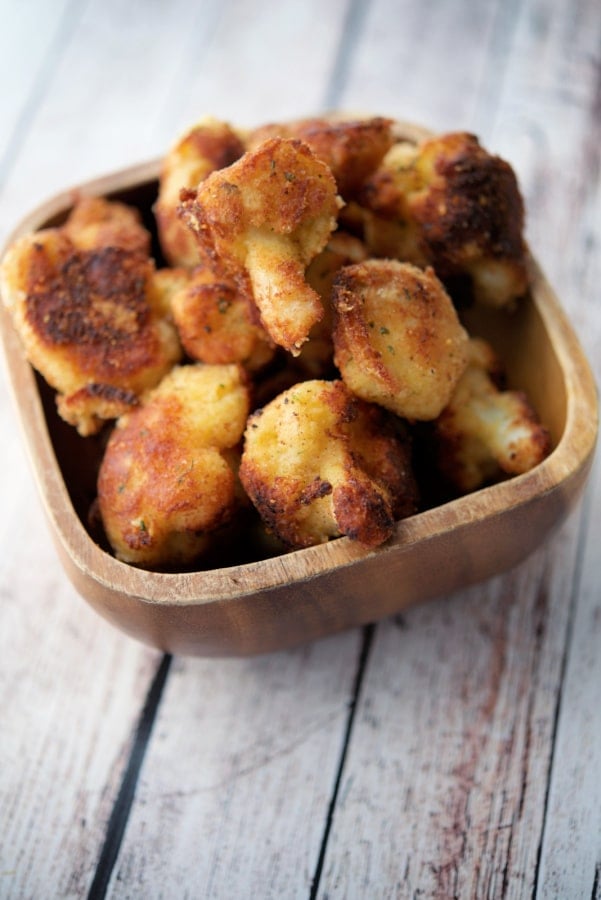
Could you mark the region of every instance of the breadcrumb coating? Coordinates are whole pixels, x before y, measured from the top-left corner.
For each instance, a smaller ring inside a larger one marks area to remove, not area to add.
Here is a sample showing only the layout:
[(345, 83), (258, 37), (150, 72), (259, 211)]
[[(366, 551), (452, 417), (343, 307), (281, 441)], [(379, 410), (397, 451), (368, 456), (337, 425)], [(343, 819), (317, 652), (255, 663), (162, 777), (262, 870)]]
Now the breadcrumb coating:
[(472, 491), (504, 474), (515, 475), (525, 473), (541, 462), (549, 454), (550, 442), (548, 431), (542, 425), (524, 392), (499, 389), (496, 383), (501, 366), (491, 346), (481, 339), (471, 338), (470, 343), (470, 361), (456, 388), (448, 405), (434, 424), (434, 437), (438, 465), (446, 480), (460, 493)]
[(344, 267), (335, 279), (333, 288), (335, 361), (346, 384), (357, 396), (380, 405), (406, 419), (426, 420), (435, 418), (447, 404), (460, 376), (467, 365), (468, 337), (442, 284), (431, 269), (424, 271), (410, 264), (392, 260), (369, 259), (361, 263)]
[(307, 341), (302, 347), (300, 353), (295, 361), (295, 368), (299, 375), (310, 378), (326, 377), (333, 372), (333, 344), (332, 335), (333, 323), (332, 290), (334, 279), (343, 266), (362, 261), (367, 258), (367, 251), (361, 239), (345, 232), (336, 231), (331, 236), (325, 248), (310, 264), (306, 272), (306, 280), (322, 299), (324, 313), (323, 318), (312, 327)]
[(264, 328), (275, 343), (296, 355), (307, 338), (312, 326), (324, 316), (320, 297), (305, 281), (305, 271), (309, 263), (325, 246), (336, 225), (336, 217), (340, 204), (334, 179), (329, 168), (315, 156), (308, 146), (299, 141), (274, 138), (265, 142), (229, 167), (213, 173), (199, 185), (197, 191), (182, 194), (181, 215), (196, 234), (202, 250), (211, 257), (237, 282), (239, 289), (253, 297)]
[(153, 303), (152, 283), (156, 273), (152, 261), (138, 251), (110, 245), (78, 250), (63, 229), (56, 228), (21, 237), (11, 247), (2, 261), (0, 276), (3, 298), (31, 363), (57, 392), (58, 413), (84, 436), (97, 432), (105, 419), (120, 415), (136, 403), (140, 393), (156, 384), (181, 356), (181, 348), (174, 328)]
[(248, 296), (240, 292), (233, 281), (217, 275), (206, 266), (199, 266), (191, 272), (188, 282), (172, 297), (172, 311), (176, 327), (183, 346), (189, 357), (195, 360), (213, 364), (242, 363), (250, 371), (259, 370), (273, 358), (275, 350), (267, 335), (256, 320), (256, 311)]
[(508, 305), (526, 292), (528, 285), (524, 232), (524, 206), (514, 171), (508, 163), (486, 151), (474, 135), (458, 132), (435, 137), (417, 146), (402, 142), (391, 149), (379, 169), (364, 185), (360, 201), (367, 211), (365, 229), (367, 244), (378, 256), (390, 256), (423, 265), (431, 264), (443, 280), (464, 276), (470, 277), (475, 301), (497, 307)]
[(247, 139), (247, 149), (255, 149), (266, 140), (275, 137), (299, 139), (308, 145), (319, 159), (326, 163), (334, 175), (339, 193), (346, 200), (352, 198), (358, 191), (367, 177), (376, 169), (393, 143), (392, 120), (381, 117), (376, 117), (368, 119), (336, 121), (320, 118), (310, 118), (287, 122), (263, 125), (250, 133)]
[(62, 228), (62, 232), (69, 238), (77, 249), (86, 251), (107, 247), (117, 247), (149, 256), (151, 248), (151, 234), (144, 226), (140, 214), (137, 209), (118, 201), (110, 201), (102, 197), (88, 196), (79, 199), (75, 204)]
[(239, 135), (226, 123), (208, 116), (188, 130), (169, 150), (163, 159), (159, 179), (159, 192), (154, 208), (162, 251), (169, 265), (192, 267), (202, 262), (198, 244), (193, 235), (180, 218), (177, 211), (181, 189), (193, 189), (213, 171), (229, 166), (244, 153), (245, 148)]
[(143, 567), (163, 567), (190, 563), (209, 548), (212, 534), (230, 519), (238, 502), (232, 451), (240, 441), (249, 411), (248, 389), (245, 376), (239, 366), (208, 366), (198, 364), (176, 367), (145, 397), (139, 407), (119, 420), (109, 439), (98, 476), (98, 498), (101, 517), (109, 541), (118, 559)]
[(550, 438), (523, 391), (503, 389), (501, 363), (488, 342), (467, 336), (457, 310), (466, 297), (492, 307), (510, 307), (529, 290), (523, 202), (513, 169), (466, 132), (444, 134), (416, 144), (401, 138), (389, 119), (333, 120), (318, 117), (264, 125), (246, 133), (218, 119), (206, 118), (187, 131), (164, 156), (153, 211), (166, 268), (157, 268), (151, 254), (152, 238), (138, 209), (108, 198), (79, 196), (63, 225), (17, 239), (0, 264), (0, 290), (30, 362), (56, 392), (57, 413), (86, 437), (116, 419), (96, 444), (106, 448), (98, 476), (98, 508), (110, 547), (123, 562), (157, 570), (209, 563), (233, 541), (233, 527), (274, 552), (312, 546), (344, 535), (371, 550), (392, 536), (396, 521), (419, 511), (418, 487), (412, 466), (412, 437), (416, 443), (423, 503), (436, 502), (533, 468), (550, 452)]
[(268, 528), (289, 548), (307, 547), (344, 534), (368, 547), (378, 546), (391, 536), (396, 519), (416, 511), (417, 491), (411, 468), (409, 446), (391, 427), (384, 411), (353, 396), (341, 381), (310, 380), (294, 385), (250, 417), (246, 432), (240, 472), (242, 484)]

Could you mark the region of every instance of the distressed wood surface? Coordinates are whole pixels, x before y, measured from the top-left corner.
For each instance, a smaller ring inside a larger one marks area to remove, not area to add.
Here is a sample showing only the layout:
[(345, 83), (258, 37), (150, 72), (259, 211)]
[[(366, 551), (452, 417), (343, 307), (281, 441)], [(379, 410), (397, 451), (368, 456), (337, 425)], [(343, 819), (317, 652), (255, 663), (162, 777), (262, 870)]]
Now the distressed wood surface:
[[(515, 571), (380, 624), (289, 652), (248, 660), (172, 660), (131, 641), (96, 617), (70, 588), (54, 554), (31, 479), (4, 378), (0, 379), (0, 711), (0, 897), (11, 897), (529, 897), (601, 897), (601, 713), (597, 697), (601, 674), (600, 499), (598, 466), (582, 504), (550, 542)], [(420, 122), (434, 129), (469, 128), (515, 166), (527, 201), (529, 240), (574, 323), (599, 381), (601, 370), (599, 150), (601, 135), (599, 80), (601, 21), (597, 2), (418, 0), (294, 4), (224, 0), (118, 3), (114, 0), (0, 0), (0, 112), (0, 242), (21, 216), (48, 196), (81, 180), (157, 155), (191, 122), (209, 112), (244, 124), (336, 107), (380, 112)]]

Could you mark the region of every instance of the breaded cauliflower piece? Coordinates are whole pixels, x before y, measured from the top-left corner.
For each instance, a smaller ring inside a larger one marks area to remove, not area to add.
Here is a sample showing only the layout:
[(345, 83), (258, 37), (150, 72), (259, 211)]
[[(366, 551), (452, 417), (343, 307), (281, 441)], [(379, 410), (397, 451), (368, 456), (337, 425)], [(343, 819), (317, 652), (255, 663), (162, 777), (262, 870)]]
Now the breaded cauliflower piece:
[(295, 361), (295, 367), (300, 376), (312, 378), (320, 378), (328, 376), (333, 370), (333, 347), (332, 334), (333, 322), (332, 299), (332, 287), (335, 276), (343, 266), (362, 261), (368, 257), (365, 246), (359, 238), (342, 231), (336, 231), (331, 236), (324, 250), (312, 261), (306, 272), (306, 279), (309, 284), (320, 296), (323, 302), (324, 316), (310, 331), (308, 340), (302, 347), (300, 353)]
[(500, 390), (496, 383), (500, 370), (500, 363), (491, 346), (481, 339), (471, 338), (470, 343), (470, 361), (455, 390), (448, 405), (434, 424), (434, 438), (439, 469), (449, 484), (461, 493), (467, 493), (505, 474), (513, 475), (525, 473), (541, 462), (550, 451), (550, 439), (523, 391)]
[(98, 505), (106, 535), (117, 557), (124, 561), (147, 569), (188, 564), (209, 547), (212, 533), (229, 520), (238, 503), (233, 449), (239, 444), (249, 411), (249, 397), (244, 374), (239, 366), (208, 366), (197, 364), (175, 367), (134, 411), (119, 419), (109, 439), (98, 476)]
[(417, 500), (416, 484), (411, 470), (409, 446), (392, 429), (384, 411), (353, 396), (341, 381), (310, 380), (294, 385), (249, 418), (240, 470), (242, 484), (268, 528), (289, 548), (307, 547), (344, 534), (368, 547), (376, 547), (391, 536), (396, 519), (415, 513)]
[(198, 244), (193, 235), (180, 218), (177, 212), (181, 189), (193, 189), (212, 172), (230, 165), (243, 155), (245, 148), (240, 137), (227, 123), (207, 117), (186, 132), (167, 153), (163, 159), (160, 172), (158, 197), (154, 207), (161, 247), (166, 260), (172, 266), (193, 267), (201, 262)]
[(23, 236), (10, 247), (0, 266), (2, 296), (31, 363), (58, 393), (57, 406), (60, 415), (84, 436), (97, 432), (105, 419), (120, 415), (136, 403), (141, 392), (155, 385), (181, 356), (181, 348), (174, 328), (153, 305), (152, 281), (155, 274), (152, 260), (138, 252), (111, 246), (79, 251), (64, 231), (57, 228)]
[(172, 296), (172, 312), (181, 342), (189, 357), (195, 360), (213, 364), (241, 363), (250, 371), (259, 370), (273, 358), (275, 350), (267, 335), (257, 321), (256, 309), (247, 296), (241, 293), (233, 282), (223, 277), (219, 277), (207, 266), (200, 266), (192, 271), (187, 284)]
[(375, 254), (407, 260), (423, 266), (430, 263), (443, 280), (466, 276), (471, 280), (475, 300), (495, 307), (505, 306), (524, 294), (528, 286), (524, 229), (524, 206), (515, 175), (510, 165), (502, 159), (487, 152), (474, 135), (458, 132), (432, 138), (417, 146), (402, 142), (391, 149), (377, 172), (367, 180), (361, 195), (361, 203), (367, 210), (365, 229), (367, 243)]
[(442, 284), (431, 269), (424, 271), (410, 264), (392, 260), (369, 259), (361, 263), (344, 267), (335, 279), (333, 288), (335, 361), (346, 384), (359, 397), (378, 404), (407, 419), (424, 420), (436, 418), (447, 404), (468, 360), (468, 337)]
[(75, 204), (62, 228), (63, 233), (69, 238), (78, 250), (90, 250), (108, 246), (120, 248), (148, 256), (151, 250), (151, 234), (144, 226), (138, 210), (121, 202), (108, 200), (102, 197), (88, 196), (79, 198)]
[(324, 315), (320, 297), (305, 281), (305, 269), (314, 257), (323, 249), (335, 227), (339, 203), (334, 179), (328, 167), (315, 157), (307, 145), (299, 141), (274, 138), (267, 141), (228, 168), (213, 173), (199, 185), (197, 191), (182, 195), (181, 215), (196, 234), (201, 247), (236, 280), (240, 289), (254, 298), (263, 326), (274, 342), (297, 355), (311, 328)]
[(156, 312), (170, 321), (173, 321), (173, 301), (176, 295), (187, 287), (190, 283), (193, 270), (183, 267), (163, 268), (155, 270), (149, 288), (149, 301)]
[(365, 180), (378, 166), (393, 143), (392, 120), (379, 117), (361, 120), (343, 120), (337, 121), (320, 118), (311, 118), (287, 122), (264, 125), (251, 132), (247, 138), (247, 148), (253, 150), (266, 140), (275, 137), (300, 139), (310, 147), (318, 158), (328, 165), (334, 176), (340, 194), (346, 201), (355, 195)]

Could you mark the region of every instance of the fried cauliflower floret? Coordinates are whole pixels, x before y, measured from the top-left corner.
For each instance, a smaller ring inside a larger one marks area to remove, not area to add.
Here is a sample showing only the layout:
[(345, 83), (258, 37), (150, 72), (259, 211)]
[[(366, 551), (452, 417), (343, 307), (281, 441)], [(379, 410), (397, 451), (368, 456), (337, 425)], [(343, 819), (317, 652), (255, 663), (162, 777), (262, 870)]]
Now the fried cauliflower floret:
[(198, 364), (176, 367), (146, 396), (139, 407), (119, 420), (110, 436), (98, 476), (98, 504), (107, 537), (118, 559), (143, 567), (166, 567), (190, 563), (210, 546), (211, 535), (230, 518), (237, 505), (236, 475), (232, 465), (232, 451), (241, 439), (249, 409), (248, 391), (242, 370), (237, 366), (206, 366)]
[(237, 283), (240, 289), (254, 298), (263, 326), (274, 342), (294, 354), (298, 353), (313, 326), (324, 314), (319, 296), (305, 281), (305, 270), (312, 259), (323, 249), (336, 225), (336, 216), (339, 206), (335, 181), (328, 167), (315, 157), (307, 145), (298, 141), (275, 138), (267, 141), (228, 168), (213, 173), (199, 185), (197, 191), (182, 195), (181, 215), (196, 234), (201, 247), (220, 264)]
[(427, 420), (436, 418), (447, 404), (468, 360), (468, 337), (442, 284), (431, 269), (424, 271), (410, 264), (392, 260), (370, 259), (358, 264), (344, 267), (335, 279), (333, 288), (335, 361), (348, 388), (364, 400), (375, 402), (406, 419)]
[(150, 285), (149, 296), (149, 301), (158, 314), (169, 320), (173, 320), (173, 303), (175, 296), (189, 285), (191, 278), (192, 270), (183, 267), (157, 269), (153, 275)]
[(418, 146), (401, 143), (390, 149), (379, 170), (366, 182), (360, 200), (368, 211), (366, 217), (366, 239), (373, 252), (381, 256), (391, 256), (421, 265), (431, 264), (443, 280), (465, 275), (471, 279), (475, 301), (497, 307), (505, 306), (524, 294), (528, 286), (524, 229), (524, 206), (515, 175), (510, 165), (502, 159), (487, 152), (474, 135), (458, 132), (430, 139)]
[(154, 208), (162, 251), (170, 266), (182, 266), (193, 267), (201, 261), (198, 244), (193, 235), (177, 214), (181, 189), (193, 189), (213, 171), (229, 166), (243, 154), (245, 149), (240, 138), (228, 124), (212, 118), (206, 118), (187, 131), (166, 154), (163, 160), (159, 177), (159, 192)]
[(242, 484), (268, 528), (289, 548), (307, 547), (344, 534), (368, 547), (375, 547), (391, 537), (395, 519), (415, 512), (417, 495), (407, 444), (389, 427), (384, 411), (353, 396), (341, 381), (312, 380), (296, 384), (251, 416), (246, 431), (240, 473)]
[(346, 200), (355, 195), (367, 177), (377, 168), (393, 142), (392, 121), (381, 117), (362, 120), (336, 121), (319, 118), (311, 118), (282, 123), (264, 125), (251, 132), (247, 139), (247, 147), (252, 150), (269, 138), (278, 137), (300, 139), (310, 147), (318, 158), (328, 165), (334, 175), (340, 195)]
[(448, 482), (461, 493), (467, 493), (505, 474), (513, 475), (525, 473), (541, 462), (550, 450), (550, 438), (523, 391), (500, 390), (496, 383), (500, 369), (499, 361), (489, 344), (480, 339), (473, 338), (470, 342), (470, 361), (456, 388), (448, 405), (434, 424), (434, 436), (439, 468)]
[(136, 403), (141, 392), (155, 385), (180, 357), (181, 348), (174, 328), (152, 304), (152, 281), (155, 273), (151, 260), (139, 253), (118, 247), (107, 246), (88, 250), (78, 250), (62, 229), (50, 229), (19, 238), (4, 257), (0, 271), (2, 294), (31, 363), (58, 393), (57, 406), (60, 415), (84, 436), (95, 433), (105, 419), (120, 415)]
[(62, 228), (63, 233), (69, 238), (78, 250), (91, 250), (109, 246), (149, 255), (151, 248), (151, 234), (143, 225), (141, 217), (137, 209), (117, 201), (110, 201), (102, 197), (81, 197), (75, 204)]
[(322, 297), (324, 317), (312, 327), (308, 338), (295, 362), (296, 370), (307, 377), (315, 378), (326, 377), (333, 369), (333, 344), (332, 337), (333, 319), (331, 298), (333, 281), (342, 266), (362, 261), (367, 258), (367, 251), (361, 240), (349, 233), (335, 231), (323, 251), (315, 258), (306, 271), (306, 278), (309, 284)]
[(256, 371), (268, 363), (274, 355), (274, 348), (267, 335), (256, 320), (256, 311), (248, 296), (240, 292), (232, 281), (218, 276), (206, 266), (201, 266), (193, 270), (187, 283), (172, 297), (172, 312), (181, 342), (188, 355), (195, 360), (213, 364), (243, 363), (249, 371)]

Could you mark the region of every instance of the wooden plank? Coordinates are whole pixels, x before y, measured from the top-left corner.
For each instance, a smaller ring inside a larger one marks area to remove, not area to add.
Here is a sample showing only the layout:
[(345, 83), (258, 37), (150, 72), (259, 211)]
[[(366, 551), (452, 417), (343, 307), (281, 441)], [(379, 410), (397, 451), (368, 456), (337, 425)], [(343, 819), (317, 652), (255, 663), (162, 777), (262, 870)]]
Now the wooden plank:
[(75, 595), (60, 570), (30, 483), (27, 478), (19, 495), (20, 507), (10, 519), (10, 535), (3, 534), (0, 567), (1, 624), (0, 629), (0, 705), (2, 709), (2, 736), (0, 740), (0, 816), (2, 836), (0, 843), (0, 893), (1, 897), (81, 896), (87, 891), (124, 765), (128, 759), (134, 724), (161, 655), (136, 645), (103, 622)]
[(561, 693), (544, 834), (539, 867), (537, 897), (599, 897), (601, 866), (601, 789), (599, 785), (599, 772), (601, 768), (601, 717), (598, 699), (601, 670), (599, 643), (601, 639), (601, 601), (598, 550), (601, 531), (601, 496), (598, 464), (588, 502), (588, 533), (580, 562), (581, 572), (578, 582), (578, 596)]
[(10, 0), (0, 0), (0, 19), (2, 26), (0, 33), (0, 82), (3, 86), (1, 107), (2, 115), (2, 129), (0, 133), (0, 181), (4, 179), (20, 148), (20, 143), (46, 89), (46, 76), (55, 66), (60, 49), (75, 21), (81, 5), (75, 0), (59, 0), (51, 5), (41, 0), (29, 0), (18, 5)]
[(577, 329), (592, 361), (595, 336), (594, 302), (596, 253), (599, 237), (599, 106), (598, 66), (601, 37), (601, 18), (595, 0), (579, 0), (574, 5), (554, 4), (546, 0), (531, 0), (522, 7), (520, 23), (491, 132), (495, 150), (515, 164), (524, 191), (527, 209), (527, 235), (533, 251), (543, 266)]
[[(17, 690), (13, 682), (20, 670), (14, 660), (36, 657), (47, 679), (45, 693), (35, 693), (37, 682), (23, 676), (23, 705), (28, 717), (14, 710), (3, 723), (16, 736), (4, 774), (3, 809), (14, 811), (14, 822), (4, 841), (5, 888), (16, 895), (80, 895), (110, 873), (110, 854), (100, 860), (99, 878), (92, 879), (127, 759), (138, 714), (159, 656), (110, 630), (73, 596), (48, 545), (43, 564), (28, 572), (29, 582), (16, 581), (13, 568), (4, 575), (11, 602), (0, 614), (18, 636), (6, 663), (5, 698)], [(166, 769), (174, 778), (156, 805), (146, 803), (148, 786), (142, 785), (133, 824), (161, 846), (165, 825), (156, 812), (166, 810), (176, 824), (194, 822), (198, 807), (197, 785), (208, 817), (200, 821), (212, 853), (205, 856), (213, 884), (227, 883), (232, 865), (243, 865), (234, 852), (245, 844), (258, 885), (265, 871), (254, 858), (249, 833), (268, 843), (278, 819), (259, 817), (263, 807), (280, 813), (288, 797), (297, 813), (274, 840), (303, 862), (295, 883), (304, 895), (312, 876), (343, 739), (360, 635), (356, 632), (315, 649), (249, 662), (213, 663), (179, 662), (174, 682), (171, 714), (150, 745), (153, 751), (179, 761)], [(204, 4), (205, 19), (195, 6), (190, 30), (191, 6), (188, 2), (123, 5), (87, 2), (72, 40), (64, 47), (60, 64), (49, 76), (49, 89), (0, 198), (5, 229), (11, 217), (56, 190), (101, 171), (160, 151), (171, 139), (172, 103), (184, 119), (197, 105), (191, 85), (215, 84), (211, 98), (218, 110), (225, 109), (232, 84), (224, 77), (227, 58), (237, 60), (239, 84), (247, 84), (257, 111), (291, 112), (290, 97), (282, 80), (272, 83), (278, 62), (262, 73), (248, 56), (248, 28), (257, 39), (274, 42), (282, 66), (288, 54), (285, 44), (299, 24), (299, 12), (276, 13), (266, 4)], [(334, 28), (319, 32), (329, 60), (346, 7), (340, 2), (324, 9), (322, 19)], [(131, 869), (140, 853), (147, 862), (146, 836), (138, 846), (126, 845), (115, 885), (139, 879)], [(325, 91), (316, 51), (313, 74), (299, 86), (297, 101), (311, 102)], [(255, 810), (256, 822), (246, 817), (244, 831), (236, 831), (229, 859), (219, 848), (220, 837), (237, 828), (246, 808)], [(46, 594), (52, 595), (52, 642), (39, 621), (39, 601)], [(57, 741), (55, 723), (66, 696), (71, 717), (64, 738)], [(25, 533), (45, 536), (37, 507), (30, 503)], [(186, 829), (173, 829), (176, 859), (189, 850)], [(162, 892), (170, 869), (150, 862), (148, 871)], [(13, 503), (6, 534), (15, 532), (13, 516), (24, 506), (21, 491), (12, 490)], [(319, 11), (315, 2), (301, 16), (305, 41)], [(216, 44), (226, 53), (203, 54), (204, 46), (224, 17)], [(193, 728), (179, 701), (194, 709), (200, 702), (200, 730)], [(234, 112), (254, 114), (244, 92), (237, 90)], [(250, 801), (235, 788), (253, 780), (253, 766), (258, 774)], [(28, 543), (21, 539), (15, 565), (21, 572)], [(223, 777), (230, 800), (221, 820), (217, 817), (223, 803)], [(40, 748), (32, 762), (23, 762), (24, 747)], [(89, 703), (89, 683), (80, 673), (94, 671), (94, 692)], [(307, 815), (313, 822), (305, 842), (299, 842)], [(199, 768), (196, 741), (208, 752)], [(228, 31), (243, 13), (244, 31)], [(199, 678), (209, 686), (210, 698), (198, 690)], [(52, 668), (58, 654), (65, 671)], [(181, 781), (182, 764), (192, 779)], [(182, 731), (190, 737), (182, 754)], [(254, 81), (247, 76), (246, 64), (253, 66)], [(280, 105), (265, 102), (267, 91)], [(37, 627), (35, 635), (26, 628), (31, 620)], [(71, 826), (85, 817), (85, 829)], [(193, 886), (198, 873), (187, 869)], [(40, 838), (29, 838), (37, 826)], [(279, 878), (288, 878), (285, 864)], [(73, 625), (75, 603), (78, 626)]]
[(202, 54), (191, 43), (187, 47), (187, 58), (181, 63), (181, 81), (172, 91), (164, 120), (174, 135), (207, 113), (243, 126), (314, 114), (322, 110), (327, 93), (327, 85), (342, 37), (348, 0), (335, 0), (320, 4), (313, 0), (300, 4), (287, 2), (274, 4), (264, 0), (235, 0), (219, 6), (223, 14), (215, 24), (211, 40)]
[[(305, 896), (309, 893), (344, 738), (362, 634), (355, 632), (300, 650), (247, 661), (218, 661), (178, 660), (170, 679), (109, 893), (116, 896), (135, 887), (147, 896), (161, 896), (167, 884), (178, 883), (183, 891), (200, 891), (204, 895), (225, 896), (234, 882), (246, 893), (264, 895), (267, 876), (274, 895)], [(312, 66), (295, 98), (290, 96), (282, 72), (300, 62), (289, 50), (292, 35), (297, 34), (297, 47), (306, 47), (319, 9), (314, 3), (296, 9), (239, 3), (228, 6), (215, 37), (214, 49), (193, 65), (182, 62), (188, 98), (177, 114), (182, 126), (196, 118), (199, 112), (216, 114), (242, 125), (316, 110), (325, 94), (328, 68), (344, 19), (344, 3), (319, 8), (320, 29), (312, 32)], [(274, 50), (258, 67), (257, 57), (267, 45)], [(244, 82), (245, 91), (232, 90)]]
[[(406, 896), (459, 897), (528, 896), (533, 887), (558, 682), (569, 609), (569, 574), (575, 522), (558, 543), (545, 549), (519, 569), (482, 586), (409, 612), (405, 616), (379, 626), (361, 695), (349, 753), (333, 823), (319, 896), (348, 895), (369, 889), (369, 897)], [(558, 563), (551, 573), (551, 557)]]
[(318, 857), (329, 801), (341, 754), (360, 645), (360, 634), (354, 631), (298, 650), (246, 660), (176, 660), (160, 712), (108, 897), (138, 894), (150, 898), (169, 896), (169, 885), (177, 885), (180, 896), (227, 897), (308, 897)]
[[(1, 697), (3, 714), (0, 773), (0, 894), (4, 896), (83, 896), (90, 885), (132, 745), (138, 717), (162, 655), (126, 638), (96, 616), (76, 595), (67, 582), (49, 540), (3, 379), (0, 388), (0, 416), (3, 438), (0, 448), (0, 492), (2, 499), (0, 578)], [(132, 134), (139, 142), (132, 152), (143, 155), (148, 116), (155, 111), (152, 101), (141, 102), (165, 86), (161, 67), (172, 54), (178, 31), (170, 17), (171, 10), (184, 14), (188, 4), (157, 4), (120, 8), (99, 2), (85, 3), (72, 28), (55, 35), (53, 27), (45, 28), (54, 45), (44, 70), (46, 90), (38, 94), (25, 66), (15, 68), (8, 82), (31, 114), (12, 123), (19, 128), (19, 151), (0, 195), (2, 240), (17, 217), (45, 196), (85, 175), (126, 160)], [(37, 6), (25, 3), (7, 38), (27, 33)], [(131, 101), (127, 105), (121, 87), (130, 72), (140, 82), (125, 93)], [(29, 47), (43, 55), (41, 37), (33, 35)], [(5, 90), (0, 101), (8, 116), (12, 101)], [(43, 33), (45, 19), (41, 12), (37, 23)], [(20, 37), (17, 56), (27, 48)], [(159, 48), (151, 61), (148, 46)], [(117, 148), (113, 160), (106, 149)]]
[[(598, 71), (601, 24), (595, 4), (579, 4), (550, 21), (543, 18), (546, 54), (558, 62), (545, 68), (540, 76), (552, 83), (558, 109), (528, 110), (537, 147), (554, 147), (547, 177), (537, 185), (550, 226), (550, 238), (544, 242), (549, 263), (594, 367), (598, 385), (601, 381), (601, 321), (594, 304), (601, 275), (598, 250), (601, 239), (601, 221), (599, 215), (599, 186), (601, 134)], [(574, 581), (577, 596), (562, 685), (543, 840), (538, 875), (537, 897), (600, 897), (601, 854), (601, 788), (599, 784), (601, 717), (598, 701), (598, 687), (601, 674), (599, 658), (601, 576), (598, 549), (601, 538), (601, 507), (598, 454), (596, 470), (588, 497), (586, 528)], [(545, 241), (541, 224), (535, 229), (535, 240)], [(579, 23), (578, 39), (574, 39), (574, 16)]]
[[(23, 142), (9, 181), (0, 195), (0, 202), (11, 215), (0, 223), (0, 241), (4, 238), (12, 221), (58, 191), (106, 172), (156, 156), (163, 151), (168, 134), (162, 133), (158, 123), (172, 93), (181, 60), (179, 50), (183, 25), (190, 17), (190, 3), (186, 0), (161, 1), (150, 4), (138, 0), (124, 6), (115, 0), (104, 3), (93, 1), (84, 4), (78, 24), (48, 79), (47, 89), (35, 119), (35, 127)], [(194, 20), (197, 29), (194, 35), (200, 54), (209, 36), (208, 20), (198, 13)], [(212, 6), (208, 2), (201, 7), (206, 13)]]
[[(490, 84), (488, 102), (494, 107), (496, 93), (493, 88), (503, 70), (506, 49), (511, 40), (516, 17), (515, 2), (502, 4), (494, 0), (486, 0), (477, 4), (466, 2), (452, 3), (441, 0), (425, 3), (399, 3), (394, 0), (375, 0), (368, 6), (363, 29), (340, 101), (340, 106), (374, 111), (415, 122), (439, 131), (487, 127), (487, 123), (479, 106), (484, 84)], [(495, 79), (491, 79), (491, 69), (495, 70)]]
[[(519, 570), (476, 590), (406, 616), (403, 632), (390, 623), (377, 629), (328, 848), (320, 897), (369, 890), (369, 896), (529, 896), (536, 887), (554, 737), (557, 703), (580, 563), (581, 511), (549, 545)], [(593, 313), (580, 292), (599, 280), (590, 276), (592, 248), (599, 242), (594, 225), (596, 194), (590, 191), (599, 139), (593, 126), (595, 88), (592, 62), (599, 44), (599, 21), (592, 2), (558, 12), (552, 3), (523, 4), (506, 26), (510, 52), (494, 86), (494, 58), (488, 62), (474, 99), (472, 127), (517, 167), (530, 212), (529, 235), (535, 249), (552, 268), (551, 277), (580, 329), (591, 358), (598, 358), (598, 326), (590, 333)], [(559, 774), (569, 762), (572, 774), (557, 778), (556, 806), (564, 809), (541, 860), (548, 872), (545, 896), (588, 896), (599, 868), (598, 819), (598, 790), (588, 803), (580, 792), (577, 729), (590, 722), (584, 732), (592, 742), (601, 729), (599, 715), (592, 717), (590, 691), (575, 719), (568, 715)], [(414, 95), (410, 77), (403, 102), (419, 104), (423, 93), (430, 101), (426, 114), (439, 123), (433, 82), (426, 77)], [(588, 667), (574, 671), (595, 683), (596, 667), (591, 666), (595, 632), (588, 631), (586, 647)], [(470, 106), (469, 96), (455, 104), (445, 86), (446, 120)], [(586, 862), (582, 894), (570, 894), (570, 873)], [(590, 558), (586, 583), (592, 592), (600, 577), (598, 561)], [(597, 609), (588, 602), (580, 627), (585, 631)], [(574, 843), (590, 824), (594, 829), (575, 856)], [(374, 57), (376, 45), (366, 40), (358, 59)], [(591, 546), (598, 545), (598, 521), (591, 520)], [(573, 88), (565, 88), (567, 71), (580, 74)], [(486, 112), (483, 98), (497, 97), (497, 106)], [(540, 63), (546, 56), (558, 65), (551, 72)], [(441, 46), (438, 72), (447, 70)], [(381, 6), (373, 15), (383, 32)], [(574, 635), (573, 659), (582, 657)], [(362, 83), (361, 75), (353, 73), (351, 85)]]
[[(346, 5), (197, 4), (89, 2), (57, 69), (48, 73), (48, 94), (2, 195), (0, 229), (7, 229), (15, 214), (73, 181), (162, 150), (174, 131), (201, 113), (228, 110), (235, 121), (300, 114), (338, 93), (341, 104), (396, 114), (439, 127), (475, 126), (517, 165), (534, 212), (529, 233), (591, 349), (599, 347), (578, 290), (599, 281), (591, 256), (564, 250), (594, 236), (595, 195), (586, 190), (596, 144), (571, 143), (574, 130), (583, 135), (586, 105), (575, 87), (558, 116), (558, 89), (590, 71), (581, 48), (596, 39), (592, 1), (580, 6), (575, 35), (568, 34), (568, 8), (559, 27), (550, 2), (519, 8), (506, 4), (402, 4), (371, 3), (354, 21), (358, 67), (338, 67), (338, 90), (326, 88), (334, 48), (338, 47)], [(377, 628), (324, 864), (321, 893), (390, 896), (399, 884), (446, 895), (456, 885), (463, 895), (530, 895), (535, 879), (574, 574), (579, 563), (577, 516), (552, 544), (514, 574)], [(344, 736), (359, 648), (357, 633), (301, 650), (253, 661), (177, 661), (169, 682), (110, 889), (112, 896), (168, 896), (174, 882), (182, 893), (233, 894), (304, 896), (309, 894)], [(132, 730), (159, 657), (114, 633), (83, 606), (64, 582), (39, 517), (17, 441), (0, 446), (3, 507), (0, 568), (3, 720), (1, 894), (80, 896), (89, 886), (131, 744)], [(598, 518), (594, 516), (587, 552), (562, 703), (539, 884), (565, 886), (575, 865), (584, 865), (584, 885), (594, 885), (598, 801), (593, 769), (581, 769), (575, 735), (583, 735), (591, 768), (599, 761), (591, 743), (599, 730), (593, 687), (598, 665), (595, 658)], [(562, 76), (547, 84), (546, 58), (566, 60)], [(562, 801), (575, 795), (567, 824)]]

